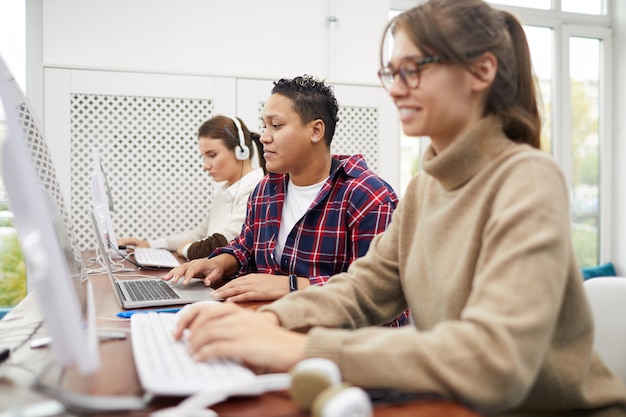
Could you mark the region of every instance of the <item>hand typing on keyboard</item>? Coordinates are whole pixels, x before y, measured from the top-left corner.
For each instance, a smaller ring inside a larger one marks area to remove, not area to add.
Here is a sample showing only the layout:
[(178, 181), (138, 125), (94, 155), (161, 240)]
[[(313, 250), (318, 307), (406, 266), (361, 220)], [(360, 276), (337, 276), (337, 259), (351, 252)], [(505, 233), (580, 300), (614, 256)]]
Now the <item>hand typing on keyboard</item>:
[[(228, 357), (241, 362), (258, 373), (277, 372), (286, 372), (296, 363), (304, 358), (305, 335), (288, 331), (278, 326), (277, 317), (272, 313), (266, 312), (260, 313), (244, 308), (232, 303), (201, 302), (192, 304), (185, 310), (180, 312), (174, 332), (174, 338), (180, 340), (185, 335), (188, 350), (195, 360), (199, 361), (214, 358)], [(280, 359), (276, 360), (276, 351), (281, 351)]]
[(182, 279), (184, 284), (188, 284), (192, 278), (202, 278), (207, 286), (215, 285), (218, 282), (226, 275), (236, 274), (238, 266), (236, 258), (226, 254), (223, 258), (219, 256), (209, 259), (196, 259), (182, 264), (170, 270), (167, 274), (163, 275), (162, 279), (175, 283)]
[[(193, 307), (202, 306), (208, 306), (221, 303), (219, 301), (213, 300), (207, 300), (191, 303), (186, 305), (177, 312), (175, 314), (175, 320), (178, 324), (179, 319), (185, 314)], [(184, 329), (181, 337), (177, 337), (174, 335), (175, 338), (180, 339), (186, 343), (189, 339), (190, 329)]]
[(185, 344), (173, 338), (172, 333), (176, 323), (175, 314), (150, 312), (145, 314), (135, 314), (131, 316), (132, 345), (136, 368), (143, 388), (148, 392), (158, 395), (188, 396), (199, 392), (220, 390), (227, 386), (246, 386), (254, 380), (255, 376), (253, 372), (239, 363), (225, 358), (216, 358), (205, 361), (196, 361), (188, 353)]

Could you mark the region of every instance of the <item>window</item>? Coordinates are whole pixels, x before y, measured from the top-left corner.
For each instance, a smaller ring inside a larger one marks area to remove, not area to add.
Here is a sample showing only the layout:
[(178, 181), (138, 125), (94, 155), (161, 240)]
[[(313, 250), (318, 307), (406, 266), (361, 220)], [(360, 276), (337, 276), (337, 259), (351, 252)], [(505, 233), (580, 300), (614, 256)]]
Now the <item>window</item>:
[[(21, 300), (26, 294), (26, 278), (25, 265), (15, 230), (13, 226), (13, 216), (9, 209), (0, 170), (0, 319), (4, 315), (5, 307), (11, 307)], [(0, 4), (0, 54), (19, 84), (23, 87), (25, 83), (25, 4), (24, 0), (2, 0)], [(7, 127), (5, 113), (0, 100), (0, 143), (5, 138)]]
[(603, 14), (604, 4), (603, 0), (555, 0), (553, 3), (553, 0), (492, 0), (488, 2), (498, 5), (510, 6), (548, 10), (553, 9), (568, 12), (595, 15), (599, 15)]
[(604, 6), (602, 0), (561, 0), (561, 10), (565, 12), (569, 12), (586, 14), (595, 15), (600, 15), (604, 13)]
[(531, 8), (542, 9), (547, 10), (551, 8), (551, 0), (492, 0), (491, 3), (502, 5)]
[(569, 158), (562, 165), (570, 168), (566, 171), (571, 187), (572, 234), (577, 258), (581, 266), (599, 265), (601, 258), (602, 241), (609, 235), (610, 230), (602, 230), (601, 213), (601, 206), (610, 204), (606, 187), (603, 183), (604, 176), (600, 162), (608, 152), (604, 145), (609, 143), (609, 135), (605, 127), (610, 117), (608, 104), (609, 92), (605, 89), (607, 76), (605, 72), (610, 33), (586, 34), (584, 28), (572, 28), (563, 29), (563, 38), (570, 54), (563, 72), (563, 108), (564, 122), (562, 126), (563, 146), (569, 141), (568, 152), (563, 152), (560, 158)]
[[(610, 184), (610, 150), (611, 100), (609, 87), (611, 83), (610, 65), (612, 56), (611, 31), (606, 2), (602, 0), (493, 0), (494, 7), (510, 10), (523, 21), (530, 48), (542, 106), (543, 124), (541, 141), (543, 150), (552, 154), (560, 165), (568, 182), (571, 198), (572, 234), (577, 261), (581, 267), (596, 265), (605, 261), (611, 236), (607, 220), (611, 205), (609, 188)], [(419, 171), (419, 164), (428, 140), (402, 137), (401, 142), (401, 196), (412, 176)], [(395, 16), (399, 10), (393, 10), (389, 16)]]

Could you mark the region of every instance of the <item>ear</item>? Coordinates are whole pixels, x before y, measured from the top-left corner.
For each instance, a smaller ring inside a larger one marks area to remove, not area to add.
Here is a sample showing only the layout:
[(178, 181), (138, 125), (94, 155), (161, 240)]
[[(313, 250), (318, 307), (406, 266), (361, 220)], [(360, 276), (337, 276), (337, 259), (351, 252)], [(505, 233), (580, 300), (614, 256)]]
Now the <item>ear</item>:
[(498, 61), (494, 54), (490, 52), (485, 52), (476, 59), (472, 66), (473, 77), (472, 84), (472, 90), (480, 92), (489, 88), (493, 82), (497, 74), (498, 66)]
[(314, 143), (322, 142), (324, 141), (325, 129), (325, 124), (322, 119), (317, 119), (313, 121), (312, 122), (312, 130), (311, 141)]

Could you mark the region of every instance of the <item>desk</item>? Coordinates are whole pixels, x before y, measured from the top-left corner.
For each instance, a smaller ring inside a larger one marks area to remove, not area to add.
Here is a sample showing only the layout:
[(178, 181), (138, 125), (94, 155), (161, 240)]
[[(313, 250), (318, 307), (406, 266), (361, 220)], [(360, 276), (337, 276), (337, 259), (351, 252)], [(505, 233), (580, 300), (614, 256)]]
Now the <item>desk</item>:
[[(130, 338), (123, 340), (101, 342), (100, 347), (102, 369), (88, 378), (68, 372), (61, 385), (66, 389), (98, 395), (113, 396), (141, 396), (142, 392), (134, 367)], [(48, 364), (52, 356), (49, 348), (33, 349), (26, 343), (11, 355), (10, 362), (12, 366), (0, 365), (0, 411), (14, 406), (34, 403), (46, 399), (43, 395), (32, 391), (30, 387), (34, 377)], [(257, 397), (232, 399), (212, 407), (220, 416), (231, 417), (292, 417), (305, 416), (290, 399), (288, 392), (272, 392)], [(432, 417), (436, 416), (459, 417), (479, 417), (475, 413), (455, 403), (430, 400), (421, 400), (405, 404), (380, 406), (375, 408), (375, 416), (380, 417), (391, 416), (398, 417), (409, 416)], [(121, 310), (114, 297), (108, 279), (102, 275), (93, 275), (89, 278), (93, 285), (99, 329), (114, 329), (128, 331), (130, 321), (118, 319), (115, 315)], [(24, 326), (19, 332), (19, 336), (26, 337), (40, 319), (35, 296), (32, 292), (0, 322), (0, 336), (11, 334), (8, 330)], [(146, 410), (123, 413), (115, 413), (115, 415), (144, 416), (157, 409), (176, 405), (182, 399), (164, 397), (154, 399)], [(247, 308), (256, 309), (264, 302), (241, 304)], [(151, 275), (162, 275), (157, 271), (141, 271)], [(45, 335), (44, 327), (37, 329), (37, 335)], [(53, 378), (58, 374), (52, 371)], [(16, 345), (20, 339), (16, 338)]]

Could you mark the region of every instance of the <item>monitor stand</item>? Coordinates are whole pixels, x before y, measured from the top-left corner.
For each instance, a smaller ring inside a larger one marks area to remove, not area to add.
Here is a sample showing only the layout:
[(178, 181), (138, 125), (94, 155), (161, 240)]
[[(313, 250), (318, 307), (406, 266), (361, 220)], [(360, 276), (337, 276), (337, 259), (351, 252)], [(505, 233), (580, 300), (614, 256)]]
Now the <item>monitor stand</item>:
[(112, 381), (100, 377), (100, 371), (90, 375), (84, 375), (69, 369), (61, 369), (55, 362), (51, 362), (35, 379), (32, 388), (36, 391), (55, 399), (62, 403), (66, 410), (80, 414), (87, 413), (118, 412), (125, 411), (142, 410), (146, 409), (147, 405), (151, 400), (151, 396), (143, 393), (137, 393), (133, 395), (122, 393), (125, 382), (121, 380)]
[(67, 410), (79, 413), (92, 413), (143, 410), (151, 400), (151, 396), (144, 394), (138, 381), (134, 368), (129, 369), (127, 360), (118, 356), (126, 353), (107, 349), (107, 344), (99, 345), (103, 335), (105, 340), (116, 339), (126, 339), (124, 332), (104, 333), (98, 334), (96, 322), (95, 304), (92, 283), (87, 280), (86, 293), (87, 348), (100, 359), (100, 365), (98, 370), (91, 373), (80, 372), (74, 367), (65, 367), (55, 361), (51, 361), (35, 379), (33, 385), (35, 390), (60, 401)]

